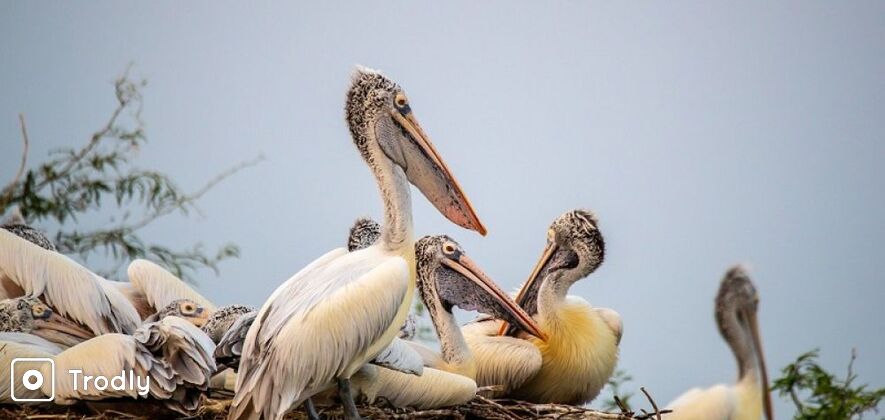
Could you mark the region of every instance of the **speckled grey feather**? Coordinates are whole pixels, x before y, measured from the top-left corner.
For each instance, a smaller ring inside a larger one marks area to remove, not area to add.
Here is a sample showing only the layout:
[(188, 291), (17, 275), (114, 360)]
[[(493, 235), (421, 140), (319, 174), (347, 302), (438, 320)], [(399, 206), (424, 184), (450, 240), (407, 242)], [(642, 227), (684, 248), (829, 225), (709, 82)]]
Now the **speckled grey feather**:
[(354, 223), (349, 232), (347, 243), (347, 249), (350, 252), (366, 248), (374, 244), (381, 237), (381, 225), (370, 218), (359, 218)]
[(235, 322), (243, 315), (248, 313), (257, 311), (256, 307), (245, 305), (234, 304), (220, 307), (210, 315), (206, 323), (201, 329), (216, 343), (218, 343)]
[(9, 224), (0, 225), (0, 228), (4, 229), (28, 241), (48, 250), (57, 252), (57, 249), (55, 245), (44, 232), (29, 225), (20, 223), (13, 223)]

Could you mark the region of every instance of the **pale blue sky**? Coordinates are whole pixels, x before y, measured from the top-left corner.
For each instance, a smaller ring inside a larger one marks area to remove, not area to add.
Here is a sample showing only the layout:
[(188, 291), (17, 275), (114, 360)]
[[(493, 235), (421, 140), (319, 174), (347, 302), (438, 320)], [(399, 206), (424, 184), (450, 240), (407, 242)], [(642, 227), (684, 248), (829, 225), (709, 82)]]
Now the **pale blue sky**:
[(662, 403), (691, 387), (733, 380), (737, 367), (712, 322), (712, 301), (721, 275), (733, 262), (749, 263), (762, 299), (760, 317), (769, 364), (775, 371), (803, 351), (821, 346), (825, 366), (843, 373), (851, 347), (858, 347), (861, 378), (881, 387), (885, 382), (883, 311), (885, 180), (881, 167), (885, 150), (885, 2), (598, 3), (426, 2), (288, 4), (200, 2), (0, 2), (0, 179), (12, 178), (20, 153), (17, 113), (27, 115), (32, 143), (32, 164), (52, 148), (83, 143), (113, 108), (111, 81), (132, 61), (137, 75), (148, 78), (143, 115), (150, 139), (137, 164), (168, 172), (192, 189), (223, 168), (263, 152), (269, 160), (222, 184), (201, 202), (205, 218), (170, 218), (145, 230), (148, 239), (182, 247), (199, 240), (214, 247), (229, 240), (242, 246), (242, 258), (223, 264), (220, 279), (204, 272), (200, 290), (219, 303), (260, 303), (282, 281), (325, 251), (342, 244), (354, 216), (380, 214), (374, 183), (351, 142), (343, 120), (343, 98), (354, 63), (380, 68), (406, 88), (417, 116), (465, 188), (490, 232), (486, 239), (448, 223), (417, 192), (414, 197), (418, 233), (450, 233), (499, 283), (514, 289), (524, 280), (543, 246), (547, 224), (561, 212), (579, 206), (597, 211), (608, 246), (605, 266), (571, 290), (597, 305), (615, 308), (625, 319), (621, 364)]

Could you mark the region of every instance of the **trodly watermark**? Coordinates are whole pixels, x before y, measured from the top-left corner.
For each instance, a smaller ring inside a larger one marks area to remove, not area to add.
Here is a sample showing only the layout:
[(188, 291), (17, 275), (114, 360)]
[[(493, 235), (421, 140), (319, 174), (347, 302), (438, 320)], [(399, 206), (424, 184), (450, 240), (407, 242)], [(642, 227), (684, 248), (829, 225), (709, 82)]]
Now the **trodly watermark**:
[[(56, 396), (56, 368), (53, 358), (17, 358), (12, 360), (10, 367), (10, 395), (13, 401), (20, 402), (49, 402), (54, 400)], [(58, 373), (67, 376), (58, 378), (71, 384), (71, 390), (76, 394), (90, 394), (95, 395), (108, 390), (127, 392), (133, 391), (141, 397), (146, 397), (150, 391), (150, 377), (137, 375), (133, 370), (121, 370), (119, 375), (109, 377), (102, 375), (92, 375), (82, 369), (72, 369)]]

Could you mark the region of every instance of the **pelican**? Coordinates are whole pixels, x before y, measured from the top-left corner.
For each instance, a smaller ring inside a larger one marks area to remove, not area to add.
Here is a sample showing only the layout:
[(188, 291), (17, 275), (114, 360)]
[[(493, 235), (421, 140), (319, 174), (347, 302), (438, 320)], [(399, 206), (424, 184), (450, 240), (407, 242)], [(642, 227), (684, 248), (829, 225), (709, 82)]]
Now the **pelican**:
[(391, 343), (408, 314), (415, 287), (415, 260), (409, 183), (413, 183), (446, 218), (463, 227), (485, 234), (485, 229), (462, 190), (416, 120), (405, 93), (397, 84), (375, 71), (360, 67), (354, 73), (345, 106), (347, 122), (357, 148), (375, 176), (383, 202), (384, 220), (380, 242), (370, 247), (350, 254), (343, 247), (329, 252), (307, 266), (277, 288), (262, 307), (247, 334), (240, 365), (236, 392), (229, 415), (230, 419), (251, 418), (280, 419), (293, 406), (297, 406), (313, 395), (337, 384), (347, 418), (360, 418), (350, 391), (350, 377)]
[(516, 364), (520, 359), (533, 360), (534, 354), (521, 348), (509, 351), (507, 357), (502, 357), (503, 348), (488, 340), (489, 335), (515, 332), (507, 325), (495, 320), (476, 322), (465, 326), (464, 332), (471, 347), (477, 355), (481, 373), (478, 379), (478, 385), (504, 384), (508, 397), (542, 403), (585, 404), (596, 397), (611, 375), (617, 362), (622, 326), (620, 316), (613, 310), (594, 307), (580, 297), (567, 295), (570, 286), (597, 269), (604, 259), (604, 242), (594, 215), (586, 210), (572, 210), (558, 217), (551, 225), (545, 250), (530, 276), (517, 295), (516, 302), (528, 313), (534, 315), (547, 340), (528, 338), (540, 353), (542, 363), (535, 372), (502, 369), (498, 366), (504, 359)]
[[(447, 235), (424, 236), (416, 243), (417, 275), (417, 285), (420, 297), (427, 308), (440, 342), (441, 352), (435, 352), (416, 344), (414, 348), (422, 355), (425, 365), (433, 369), (424, 369), (424, 375), (417, 377), (396, 372), (380, 370), (376, 380), (381, 383), (366, 386), (376, 395), (383, 396), (398, 406), (414, 406), (426, 408), (464, 403), (475, 396), (478, 367), (475, 359), (463, 336), (451, 308), (457, 306), (466, 310), (474, 310), (490, 314), (513, 323), (528, 333), (543, 339), (543, 335), (530, 316), (520, 309), (466, 254), (461, 246)], [(508, 337), (494, 337), (505, 346), (514, 341), (520, 346), (524, 341)], [(512, 369), (521, 369), (517, 364)]]
[(238, 319), (247, 314), (257, 312), (256, 308), (247, 305), (233, 304), (218, 308), (208, 319), (204, 326), (201, 328), (216, 344), (220, 342), (223, 336), (229, 331), (232, 326)]
[(165, 306), (153, 314), (144, 319), (144, 322), (154, 322), (162, 319), (168, 316), (175, 316), (186, 320), (200, 328), (204, 327), (208, 322), (209, 317), (207, 317), (205, 308), (201, 305), (189, 299), (176, 299)]
[(3, 334), (10, 333), (22, 333), (37, 336), (54, 344), (65, 348), (73, 346), (95, 336), (92, 332), (78, 324), (58, 314), (47, 305), (34, 297), (25, 296), (17, 298), (0, 301), (0, 330)]
[(204, 309), (201, 319), (192, 318), (198, 327), (203, 325), (208, 317), (216, 310), (215, 305), (169, 271), (150, 261), (142, 259), (135, 259), (127, 268), (128, 282), (109, 282), (122, 292), (133, 305), (143, 319), (157, 312), (162, 308), (177, 300), (184, 299), (195, 303)]
[(0, 229), (0, 299), (28, 296), (38, 297), (56, 310), (60, 315), (86, 326), (95, 334), (114, 333), (132, 333), (140, 324), (141, 319), (135, 309), (120, 291), (113, 287), (110, 282), (85, 268), (68, 257), (53, 250), (54, 246), (45, 248), (26, 239), (31, 235), (17, 236), (21, 231)]
[[(0, 362), (9, 359), (23, 357), (41, 357), (52, 358), (55, 364), (54, 385), (55, 404), (72, 404), (80, 400), (104, 400), (123, 397), (138, 399), (149, 398), (162, 401), (170, 408), (184, 414), (193, 414), (200, 402), (201, 392), (207, 389), (209, 378), (215, 367), (212, 357), (213, 344), (204, 333), (188, 322), (176, 317), (167, 317), (160, 321), (144, 324), (133, 335), (107, 334), (96, 337), (65, 350), (51, 347), (51, 343), (41, 342), (37, 339), (0, 334)], [(133, 384), (144, 384), (144, 396), (137, 387), (121, 389), (75, 386), (70, 369), (80, 370), (81, 379), (86, 376), (103, 376), (109, 379), (131, 369), (134, 374)], [(52, 378), (51, 365), (41, 364), (32, 366), (41, 372), (44, 378)], [(46, 379), (40, 389), (39, 397), (48, 396), (54, 384)]]
[(715, 317), (720, 333), (733, 352), (738, 364), (738, 382), (732, 385), (721, 384), (705, 389), (696, 388), (686, 392), (667, 406), (674, 411), (666, 416), (669, 420), (702, 420), (737, 419), (741, 420), (760, 419), (764, 411), (766, 419), (773, 420), (773, 413), (768, 385), (768, 379), (757, 319), (759, 296), (746, 271), (739, 265), (728, 270), (721, 283), (715, 302)]
[[(422, 302), (428, 310), (444, 351), (440, 354), (417, 343), (411, 343), (413, 348), (421, 354), (427, 366), (475, 379), (479, 376), (492, 382), (512, 388), (517, 386), (541, 367), (541, 354), (534, 345), (524, 340), (510, 337), (486, 336), (480, 339), (486, 344), (479, 349), (494, 348), (499, 354), (481, 358), (485, 360), (495, 360), (494, 364), (477, 365), (470, 348), (464, 342), (464, 338), (451, 311), (451, 305), (497, 315), (497, 317), (512, 320), (523, 326), (523, 330), (532, 332), (537, 336), (543, 337), (537, 326), (526, 313), (517, 306), (489, 279), (481, 274), (474, 278), (484, 277), (493, 293), (482, 291), (474, 297), (485, 297), (482, 302), (471, 301), (469, 296), (463, 294), (464, 290), (457, 290), (457, 285), (471, 284), (462, 276), (460, 283), (437, 280), (435, 270), (443, 273), (452, 268), (442, 266), (442, 262), (449, 261), (446, 253), (456, 249), (459, 259), (462, 255), (469, 262), (460, 245), (446, 236), (430, 236), (420, 239), (416, 246), (419, 292)], [(356, 248), (370, 246), (380, 235), (380, 224), (368, 218), (360, 218), (353, 225), (348, 242)], [(445, 293), (449, 299), (444, 302), (440, 300), (441, 293)], [(500, 357), (502, 354), (513, 354), (519, 357)], [(412, 378), (406, 378), (399, 381), (419, 381)]]

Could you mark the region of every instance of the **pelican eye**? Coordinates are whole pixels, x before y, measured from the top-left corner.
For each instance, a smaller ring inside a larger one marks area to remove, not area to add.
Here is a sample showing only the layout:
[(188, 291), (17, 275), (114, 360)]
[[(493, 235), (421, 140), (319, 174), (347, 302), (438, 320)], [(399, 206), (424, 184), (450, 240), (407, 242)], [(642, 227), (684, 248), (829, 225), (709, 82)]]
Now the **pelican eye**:
[(401, 114), (407, 114), (410, 110), (409, 106), (408, 101), (404, 94), (400, 93), (397, 93), (394, 99), (394, 104)]
[(32, 309), (32, 316), (39, 318), (47, 318), (51, 315), (52, 311), (46, 306), (42, 304), (37, 304)]
[(191, 314), (195, 312), (195, 308), (193, 304), (184, 304), (182, 308), (182, 312), (185, 314)]
[(452, 255), (453, 254), (457, 251), (457, 247), (453, 244), (449, 242), (448, 242), (443, 245), (443, 252), (448, 255)]

